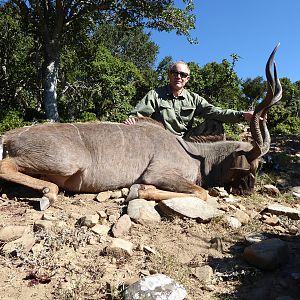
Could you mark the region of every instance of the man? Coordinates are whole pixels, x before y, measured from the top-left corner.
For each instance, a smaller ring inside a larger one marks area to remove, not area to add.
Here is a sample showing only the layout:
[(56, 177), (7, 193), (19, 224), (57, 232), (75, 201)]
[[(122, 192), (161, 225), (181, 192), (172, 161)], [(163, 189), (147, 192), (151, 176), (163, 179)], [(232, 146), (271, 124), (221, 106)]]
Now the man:
[[(220, 134), (225, 133), (221, 122), (228, 122), (233, 123), (243, 121), (250, 121), (253, 115), (253, 111), (242, 112), (229, 109), (221, 109), (214, 106), (209, 103), (202, 97), (195, 93), (189, 91), (184, 88), (190, 78), (190, 70), (187, 64), (183, 61), (179, 61), (170, 66), (168, 73), (169, 85), (149, 91), (141, 101), (136, 106), (130, 114), (130, 116), (124, 123), (130, 125), (136, 124), (136, 117), (150, 117), (162, 123), (164, 127), (174, 134), (185, 137), (196, 135)], [(207, 120), (197, 128), (192, 128), (193, 122), (195, 117), (201, 117)]]

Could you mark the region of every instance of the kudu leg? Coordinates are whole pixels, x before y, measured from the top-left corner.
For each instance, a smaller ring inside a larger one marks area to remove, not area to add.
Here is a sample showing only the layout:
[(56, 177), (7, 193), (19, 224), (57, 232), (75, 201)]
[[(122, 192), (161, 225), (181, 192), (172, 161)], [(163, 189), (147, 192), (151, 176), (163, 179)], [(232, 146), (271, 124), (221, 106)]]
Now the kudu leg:
[(57, 185), (53, 183), (38, 179), (25, 174), (19, 172), (16, 164), (12, 160), (8, 159), (3, 159), (5, 160), (0, 161), (0, 179), (7, 181), (16, 183), (33, 189), (39, 191), (44, 194), (44, 196), (48, 198), (51, 204), (55, 202), (59, 190)]
[(197, 195), (193, 193), (192, 194), (176, 192), (161, 190), (154, 187), (151, 188), (141, 189), (138, 191), (138, 197), (143, 199), (150, 200), (159, 201), (168, 199), (172, 198), (185, 197), (190, 197), (188, 196), (194, 197)]
[(140, 191), (144, 196), (148, 197), (147, 199), (163, 200), (175, 197), (180, 197), (195, 196), (203, 200), (207, 200), (208, 196), (208, 192), (203, 188), (191, 182), (180, 175), (179, 175), (174, 172), (164, 172), (164, 177), (163, 177), (155, 172), (146, 172), (142, 178), (143, 183), (154, 185), (162, 190), (156, 189), (150, 190), (145, 189)]

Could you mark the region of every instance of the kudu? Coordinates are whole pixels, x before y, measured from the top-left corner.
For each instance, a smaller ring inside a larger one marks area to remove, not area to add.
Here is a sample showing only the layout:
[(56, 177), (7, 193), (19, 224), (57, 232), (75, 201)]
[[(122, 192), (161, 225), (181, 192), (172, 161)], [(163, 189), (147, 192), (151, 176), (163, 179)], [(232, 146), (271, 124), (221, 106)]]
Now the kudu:
[(254, 143), (231, 141), (225, 141), (210, 143), (189, 143), (185, 142), (155, 123), (142, 121), (133, 126), (117, 123), (102, 122), (96, 123), (61, 123), (41, 124), (9, 131), (3, 137), (3, 159), (0, 163), (0, 179), (20, 184), (39, 191), (51, 202), (55, 201), (60, 187), (70, 192), (95, 193), (107, 190), (131, 186), (137, 183), (153, 186), (160, 189), (151, 188), (139, 191), (139, 197), (148, 198), (159, 200), (181, 195), (187, 193), (206, 199), (207, 194), (203, 187), (222, 186), (240, 193), (249, 192), (253, 190), (258, 159), (268, 151), (270, 143), (270, 136), (267, 128), (266, 119), (267, 111), (281, 98), (282, 90), (274, 64), (274, 79), (272, 75), (273, 59), (278, 46), (273, 51), (267, 63), (266, 70), (268, 89), (265, 99), (256, 107), (250, 127)]

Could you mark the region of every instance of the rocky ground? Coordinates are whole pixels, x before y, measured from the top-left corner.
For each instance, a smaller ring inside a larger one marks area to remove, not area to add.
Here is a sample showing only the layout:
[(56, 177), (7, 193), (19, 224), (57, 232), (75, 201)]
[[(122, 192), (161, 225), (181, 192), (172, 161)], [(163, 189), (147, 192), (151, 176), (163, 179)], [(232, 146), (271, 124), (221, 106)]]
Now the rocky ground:
[(208, 203), (195, 204), (193, 198), (186, 199), (185, 205), (175, 200), (161, 204), (142, 200), (125, 201), (128, 190), (111, 191), (94, 195), (89, 194), (73, 195), (61, 192), (55, 205), (42, 212), (35, 208), (35, 194), (18, 186), (2, 183), (0, 203), (0, 299), (122, 299), (127, 288), (125, 299), (172, 299), (141, 296), (134, 298), (140, 280), (156, 280), (161, 283), (172, 278), (172, 284), (168, 284), (168, 289), (177, 292), (177, 299), (269, 299), (284, 300), (299, 299), (300, 289), (300, 138), (296, 136), (290, 137), (276, 137), (260, 173), (255, 194), (248, 197), (236, 197), (219, 188), (211, 189)]

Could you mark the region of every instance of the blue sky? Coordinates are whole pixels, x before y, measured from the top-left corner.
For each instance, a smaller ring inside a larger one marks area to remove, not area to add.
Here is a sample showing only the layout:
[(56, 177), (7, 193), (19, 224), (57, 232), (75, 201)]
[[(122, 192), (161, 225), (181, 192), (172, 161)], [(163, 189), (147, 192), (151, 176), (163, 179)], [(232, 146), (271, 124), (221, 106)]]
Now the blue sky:
[[(277, 43), (281, 44), (275, 57), (279, 77), (287, 77), (293, 82), (300, 80), (300, 0), (195, 0), (196, 28), (191, 35), (197, 38), (199, 43), (191, 46), (185, 37), (178, 36), (174, 33), (161, 33), (156, 31), (152, 32), (152, 39), (160, 48), (157, 62), (166, 56), (172, 56), (174, 61), (181, 60), (188, 62), (192, 61), (197, 63), (201, 66), (213, 61), (220, 62), (225, 58), (231, 60), (230, 54), (236, 53), (241, 57), (236, 66), (235, 70), (240, 78), (254, 78), (259, 75), (265, 77), (265, 66), (267, 58)], [(178, 0), (174, 3), (183, 2)]]

